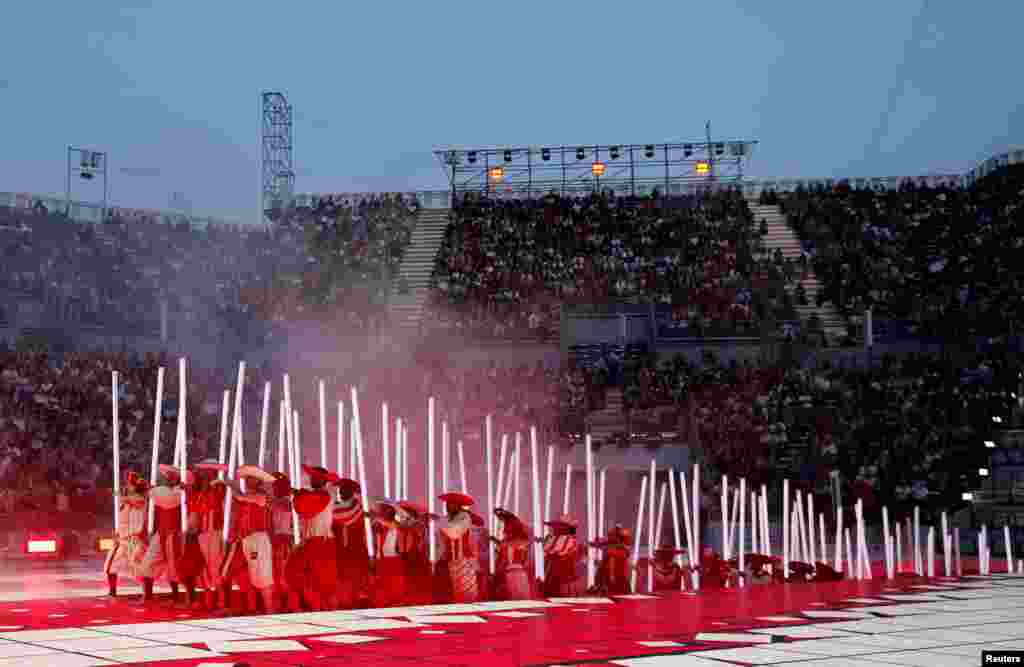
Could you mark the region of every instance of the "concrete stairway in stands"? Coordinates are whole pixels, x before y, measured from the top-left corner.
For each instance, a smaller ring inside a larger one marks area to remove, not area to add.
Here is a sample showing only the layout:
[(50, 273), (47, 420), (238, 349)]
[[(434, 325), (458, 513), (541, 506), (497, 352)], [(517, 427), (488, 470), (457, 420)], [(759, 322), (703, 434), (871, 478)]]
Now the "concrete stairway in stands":
[(586, 424), (594, 442), (597, 443), (610, 441), (611, 437), (623, 431), (625, 424), (625, 414), (623, 408), (623, 393), (621, 388), (611, 387), (606, 390), (606, 403), (604, 409), (588, 414), (586, 418)]
[(440, 249), (449, 220), (450, 209), (421, 209), (417, 222), (399, 268), (399, 274), (408, 286), (408, 293), (403, 294), (398, 291), (396, 285), (390, 297), (389, 306), (393, 323), (405, 329), (415, 330), (419, 325), (429, 293), (429, 280), (433, 270), (436, 256)]
[[(758, 204), (756, 199), (748, 202), (754, 215), (755, 224), (759, 226), (762, 219), (766, 222), (767, 234), (763, 239), (766, 252), (771, 255), (778, 248), (786, 258), (799, 259), (801, 252), (800, 242), (796, 234), (789, 226), (778, 206)], [(801, 320), (805, 322), (812, 314), (817, 313), (822, 322), (825, 332), (830, 344), (846, 334), (846, 321), (832, 304), (825, 304), (819, 308), (816, 304), (816, 298), (821, 286), (812, 268), (808, 267), (808, 274), (800, 281), (806, 292), (808, 305), (796, 307)]]

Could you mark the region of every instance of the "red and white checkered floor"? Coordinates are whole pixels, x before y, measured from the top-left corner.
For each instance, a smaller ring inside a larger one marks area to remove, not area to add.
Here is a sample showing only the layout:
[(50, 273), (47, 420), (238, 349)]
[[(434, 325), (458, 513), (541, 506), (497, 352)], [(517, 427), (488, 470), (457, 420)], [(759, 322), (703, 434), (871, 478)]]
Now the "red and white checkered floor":
[(899, 583), (875, 581), (757, 587), (735, 592), (565, 599), (224, 618), (182, 609), (139, 606), (129, 594), (114, 601), (100, 597), (105, 582), (94, 572), (0, 576), (0, 667), (80, 667), (133, 664), (179, 667), (244, 663), (257, 667), (359, 665), (421, 667), (476, 665), (499, 667), (526, 665), (618, 665), (626, 667), (725, 667), (729, 665), (790, 665), (808, 667), (979, 666), (982, 650), (1024, 649), (1024, 577), (1002, 575), (956, 580), (900, 579)]

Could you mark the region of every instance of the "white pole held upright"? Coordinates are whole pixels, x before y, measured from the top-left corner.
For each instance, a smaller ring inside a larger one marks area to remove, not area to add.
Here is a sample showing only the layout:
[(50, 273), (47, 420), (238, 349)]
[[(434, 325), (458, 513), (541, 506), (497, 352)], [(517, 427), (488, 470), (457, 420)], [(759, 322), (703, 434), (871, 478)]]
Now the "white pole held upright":
[[(495, 497), (493, 459), (493, 421), (491, 413), (485, 416), (485, 436), (484, 441), (487, 489), (488, 519), (489, 532), (493, 535), (495, 527)], [(488, 539), (489, 568), (492, 575), (496, 572), (495, 553), (495, 544)]]
[(119, 404), (119, 394), (118, 371), (113, 371), (112, 376), (112, 420), (113, 476), (114, 531), (118, 530), (119, 526), (120, 490), (120, 479)]
[(384, 493), (386, 498), (392, 498), (391, 490), (391, 468), (390, 453), (389, 430), (390, 427), (388, 405), (385, 401), (381, 407), (381, 424), (382, 452), (384, 472)]
[[(435, 399), (431, 395), (428, 399), (428, 427), (427, 431), (428, 463), (428, 511), (433, 515), (435, 504), (435, 462), (434, 451), (435, 419)], [(436, 562), (436, 537), (434, 527), (428, 527), (429, 543), (429, 559), (432, 564)]]
[[(158, 370), (156, 399), (154, 405), (154, 430), (152, 446), (151, 467), (149, 480), (151, 484), (155, 484), (158, 471), (161, 424), (163, 416), (162, 407), (165, 373), (165, 368), (161, 366)], [(155, 520), (155, 507), (151, 497), (148, 503), (148, 533), (153, 533)]]
[[(634, 536), (633, 551), (631, 574), (631, 590), (635, 592), (637, 581), (640, 545), (642, 536), (643, 521), (647, 494), (648, 481), (648, 477), (644, 476), (642, 483), (639, 499), (636, 523), (636, 528)], [(588, 558), (588, 562), (592, 562), (592, 558)]]
[[(675, 476), (675, 471), (670, 468), (668, 475), (669, 492), (674, 542), (674, 547), (678, 552), (682, 547), (679, 529), (679, 517), (677, 503), (677, 498)], [(677, 566), (682, 567), (681, 554), (676, 554), (673, 559)], [(685, 506), (685, 480), (682, 483), (684, 494), (684, 508)], [(682, 576), (682, 583), (685, 583), (685, 576)]]
[(318, 395), (320, 443), (320, 466), (328, 470), (327, 449), (326, 409), (326, 401), (325, 382), (321, 379), (318, 383)]
[(344, 442), (345, 418), (344, 401), (337, 401), (337, 427), (336, 458), (337, 476), (344, 478)]
[[(541, 498), (539, 460), (539, 450), (536, 427), (531, 426), (530, 431), (531, 462), (532, 476), (532, 512), (535, 538), (542, 536)], [(542, 543), (534, 541), (535, 557), (535, 575), (537, 579), (542, 579), (544, 575), (544, 555)], [(462, 461), (462, 444), (459, 440), (460, 465)], [(463, 466), (463, 483), (465, 484), (464, 464)]]
[(655, 546), (655, 514), (656, 476), (656, 462), (652, 458), (651, 465), (648, 506), (648, 546), (647, 591), (653, 591), (653, 561)]
[(570, 495), (571, 485), (572, 467), (572, 463), (567, 463), (565, 471), (565, 481), (563, 493), (563, 514), (568, 514), (570, 505)]
[(544, 510), (544, 522), (551, 521), (551, 509), (553, 481), (554, 459), (554, 446), (549, 444), (548, 448), (546, 480)]
[(591, 437), (589, 433), (585, 437), (585, 455), (587, 480), (586, 485), (588, 526), (587, 569), (587, 585), (588, 589), (594, 586), (595, 578), (594, 549), (590, 544), (595, 540), (594, 501), (593, 457)]
[[(225, 389), (223, 393), (221, 429), (220, 434), (218, 463), (222, 465), (227, 462), (227, 447), (229, 435), (229, 428), (231, 408), (231, 390)], [(224, 476), (223, 472), (219, 472), (219, 479), (223, 480)], [(233, 428), (233, 423), (230, 427)]]
[(266, 452), (271, 391), (271, 383), (267, 380), (264, 387), (264, 395), (262, 408), (260, 437), (257, 466), (261, 468), (264, 467)]

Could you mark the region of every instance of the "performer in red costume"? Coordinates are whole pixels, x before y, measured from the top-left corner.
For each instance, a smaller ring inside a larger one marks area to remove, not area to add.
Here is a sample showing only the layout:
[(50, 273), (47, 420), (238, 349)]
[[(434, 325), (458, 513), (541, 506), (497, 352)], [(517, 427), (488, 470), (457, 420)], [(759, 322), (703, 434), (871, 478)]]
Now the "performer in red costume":
[(591, 545), (604, 551), (597, 573), (595, 590), (599, 592), (610, 595), (631, 593), (630, 570), (630, 545), (632, 538), (631, 531), (621, 526), (617, 525), (609, 531), (607, 539), (597, 541)]
[(398, 514), (400, 542), (399, 551), (406, 563), (407, 583), (406, 602), (410, 604), (427, 604), (433, 602), (435, 597), (433, 580), (430, 563), (426, 530), (430, 530), (429, 521), (439, 519), (436, 515), (429, 514), (426, 507), (407, 501), (403, 501), (398, 504)]
[(293, 496), (293, 506), (299, 517), (300, 544), (291, 554), (286, 565), (286, 577), (291, 588), (299, 592), (307, 607), (314, 611), (321, 611), (325, 608), (324, 601), (333, 599), (337, 592), (338, 582), (337, 554), (332, 533), (332, 499), (325, 487), (330, 483), (338, 483), (342, 481), (336, 475), (320, 467), (304, 466), (303, 470), (309, 476), (311, 489), (298, 489)]
[(334, 505), (331, 528), (335, 542), (338, 581), (336, 598), (330, 600), (330, 606), (338, 606), (342, 608), (353, 608), (368, 588), (370, 566), (366, 538), (365, 516), (361, 505), (361, 490), (359, 484), (352, 479), (338, 479), (339, 501)]
[(532, 540), (528, 529), (521, 519), (511, 512), (498, 508), (494, 513), (502, 523), (503, 528), (501, 540), (493, 536), (489, 538), (497, 545), (496, 573), (492, 596), (495, 600), (521, 600), (533, 598), (533, 561), (531, 552)]
[(578, 568), (583, 552), (576, 537), (577, 522), (569, 515), (565, 515), (560, 518), (546, 523), (552, 531), (544, 542), (545, 562), (545, 575), (543, 592), (546, 597), (574, 597), (583, 594), (584, 587)]
[(709, 546), (705, 545), (702, 549), (701, 561), (699, 566), (701, 589), (719, 589), (729, 586), (736, 586), (739, 574), (736, 564), (736, 559), (727, 562)]
[(476, 602), (479, 598), (479, 583), (478, 579), (479, 561), (476, 545), (472, 533), (474, 518), (469, 508), (475, 503), (473, 497), (460, 493), (447, 493), (440, 496), (440, 500), (446, 504), (446, 518), (440, 527), (440, 541), (443, 548), (443, 554), (435, 571), (438, 577), (438, 593), (442, 599), (450, 597), (453, 602), (460, 603)]
[[(676, 549), (664, 544), (654, 550), (654, 590), (678, 590), (682, 587), (683, 579), (683, 571), (674, 559), (678, 555), (686, 553), (686, 549)], [(645, 567), (642, 572), (637, 573), (638, 577), (645, 580), (648, 574)]]
[(148, 546), (147, 523), (148, 518), (147, 509), (148, 482), (132, 471), (128, 471), (126, 475), (127, 491), (119, 498), (119, 520), (114, 548), (108, 553), (104, 566), (104, 572), (107, 576), (110, 597), (116, 597), (118, 577), (121, 575), (133, 578), (141, 578), (141, 562)]
[[(236, 503), (231, 511), (237, 519), (237, 530), (224, 559), (225, 570), (238, 559), (242, 560), (246, 581), (247, 600), (246, 609), (255, 612), (261, 600), (265, 614), (274, 611), (273, 549), (269, 534), (271, 502), (263, 484), (273, 484), (274, 476), (254, 465), (241, 465), (238, 470), (237, 478), (246, 480), (246, 490), (244, 494), (236, 481), (230, 483), (231, 492)], [(230, 586), (232, 578), (228, 572), (222, 572), (226, 585)]]
[(407, 562), (401, 553), (402, 541), (397, 518), (397, 505), (389, 501), (381, 501), (373, 515), (373, 527), (376, 557), (371, 600), (374, 607), (378, 608), (399, 605), (405, 600), (407, 587)]
[(290, 588), (285, 572), (286, 564), (292, 552), (294, 545), (292, 502), (293, 489), (288, 478), (284, 473), (276, 472), (273, 476), (271, 515), (271, 536), (273, 551), (273, 572), (277, 609), (282, 612), (299, 609), (299, 591)]
[[(223, 484), (214, 484), (220, 472), (227, 472), (228, 467), (213, 459), (207, 459), (195, 465), (193, 472), (195, 479), (189, 498), (189, 532), (186, 536), (186, 554), (183, 560), (183, 577), (188, 593), (189, 604), (198, 608), (196, 597), (196, 581), (205, 589), (205, 607), (212, 610), (217, 606), (217, 590), (222, 590), (223, 608), (230, 609), (230, 582), (225, 583), (220, 574), (225, 554), (223, 530), (226, 488)], [(197, 551), (200, 558), (195, 557)]]
[(150, 495), (155, 505), (155, 529), (142, 561), (140, 569), (144, 587), (144, 601), (152, 601), (154, 580), (162, 576), (166, 576), (172, 591), (172, 601), (177, 602), (179, 597), (180, 565), (183, 549), (181, 511), (185, 488), (194, 480), (191, 471), (187, 471), (187, 478), (184, 486), (180, 477), (180, 469), (174, 466), (161, 464), (159, 470), (166, 483), (152, 489)]

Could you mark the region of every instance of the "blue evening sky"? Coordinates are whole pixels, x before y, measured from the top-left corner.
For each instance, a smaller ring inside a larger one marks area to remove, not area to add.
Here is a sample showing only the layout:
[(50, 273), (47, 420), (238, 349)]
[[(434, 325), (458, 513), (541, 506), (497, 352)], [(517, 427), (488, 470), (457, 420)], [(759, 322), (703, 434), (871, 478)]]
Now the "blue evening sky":
[[(777, 0), (578, 2), (569, 0), (513, 2), (359, 2), (113, 1), (15, 0), (5, 12), (0, 47), (0, 98), (4, 128), (0, 164), (0, 190), (64, 195), (66, 145), (84, 145), (110, 151), (112, 203), (161, 209), (185, 201), (195, 212), (255, 220), (260, 190), (260, 91), (283, 90), (296, 110), (297, 192), (442, 189), (447, 182), (429, 153), (437, 145), (507, 146), (639, 143), (701, 138), (708, 118), (717, 137), (759, 139), (748, 173), (753, 176), (854, 176), (962, 172), (993, 153), (1024, 143), (1024, 86), (1019, 85), (1020, 27), (1024, 22), (1024, 4), (1002, 0), (968, 3), (937, 0), (863, 0), (856, 2)], [(82, 189), (79, 199), (98, 199), (96, 193)]]

